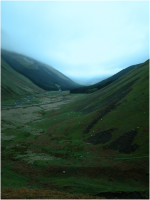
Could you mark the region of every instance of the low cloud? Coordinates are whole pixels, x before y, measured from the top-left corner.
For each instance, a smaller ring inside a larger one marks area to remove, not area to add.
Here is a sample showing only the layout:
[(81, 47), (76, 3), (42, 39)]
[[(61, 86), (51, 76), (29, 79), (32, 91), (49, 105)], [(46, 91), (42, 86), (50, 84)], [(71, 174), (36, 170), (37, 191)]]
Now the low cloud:
[(111, 2), (95, 1), (97, 2), (68, 1), (64, 2), (56, 1), (57, 2), (49, 1), (43, 2), (35, 1), (31, 2), (29, 1), (23, 2), (19, 1), (13, 2), (10, 1), (6, 2), (2, 1), (1, 4), (1, 47), (5, 49), (17, 52), (34, 58), (40, 61), (50, 65), (66, 75), (70, 77), (78, 78), (81, 77), (90, 78), (98, 76), (109, 76), (131, 65), (140, 63), (146, 61), (149, 57), (149, 11), (148, 6), (149, 2), (134, 1), (123, 2), (115, 1)]

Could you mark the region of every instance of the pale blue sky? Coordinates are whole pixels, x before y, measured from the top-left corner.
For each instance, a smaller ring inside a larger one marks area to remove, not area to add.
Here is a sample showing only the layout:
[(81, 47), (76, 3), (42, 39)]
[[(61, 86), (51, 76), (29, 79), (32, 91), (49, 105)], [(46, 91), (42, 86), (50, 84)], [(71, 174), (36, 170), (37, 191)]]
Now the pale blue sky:
[(128, 66), (146, 61), (149, 57), (149, 1), (75, 1), (23, 1), (1, 1), (1, 47), (5, 49), (17, 52), (31, 57), (50, 65), (69, 77), (89, 79), (96, 76), (102, 77), (106, 76), (110, 76)]

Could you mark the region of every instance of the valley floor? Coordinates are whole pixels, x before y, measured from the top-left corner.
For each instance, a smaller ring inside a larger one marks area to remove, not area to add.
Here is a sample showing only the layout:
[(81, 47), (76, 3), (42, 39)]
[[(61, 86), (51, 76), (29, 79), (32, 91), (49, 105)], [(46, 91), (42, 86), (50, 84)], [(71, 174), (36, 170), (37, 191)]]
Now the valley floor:
[[(20, 99), (3, 102), (2, 106), (1, 115), (2, 126), (1, 127), (1, 145), (2, 149), (1, 158), (1, 169), (2, 175), (1, 179), (2, 199), (33, 198), (38, 198), (43, 199), (47, 198), (60, 199), (100, 199), (119, 198), (117, 199), (128, 198), (142, 199), (144, 198), (148, 199), (149, 191), (149, 181), (148, 175), (149, 165), (148, 156), (120, 156), (119, 152), (108, 149), (99, 151), (100, 147), (89, 142), (83, 133), (87, 125), (96, 114), (84, 115), (78, 111), (74, 111), (74, 105), (87, 96), (84, 94), (70, 94), (67, 92), (57, 93), (51, 92), (47, 94), (40, 94), (34, 98), (27, 98), (31, 100), (27, 102), (24, 97)], [(19, 102), (18, 107), (14, 102)]]

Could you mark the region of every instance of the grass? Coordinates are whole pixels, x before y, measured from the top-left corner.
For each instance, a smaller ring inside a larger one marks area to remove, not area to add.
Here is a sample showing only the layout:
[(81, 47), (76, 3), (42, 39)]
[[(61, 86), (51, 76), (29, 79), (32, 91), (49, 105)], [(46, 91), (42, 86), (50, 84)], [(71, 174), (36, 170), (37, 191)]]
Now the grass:
[(14, 104), (14, 99), (17, 97), (21, 98), (23, 96), (32, 94), (40, 93), (44, 91), (27, 78), (19, 73), (17, 72), (6, 63), (2, 57), (1, 62), (2, 70), (1, 83), (2, 81), (1, 93), (2, 98), (1, 102), (2, 104), (5, 103), (11, 105), (9, 104)]
[[(73, 95), (66, 91), (62, 93), (68, 100), (42, 106), (41, 103), (48, 102), (51, 97), (56, 102), (62, 96), (53, 92), (46, 95), (42, 93), (34, 99), (39, 102), (39, 106), (32, 107), (24, 106), (23, 97), (19, 100), (23, 104), (23, 108), (2, 110), (2, 197), (13, 198), (57, 198), (109, 198), (107, 197), (118, 198), (121, 191), (122, 197), (131, 198), (147, 198), (149, 193), (149, 131), (148, 127), (149, 123), (148, 118), (148, 79), (146, 79), (148, 72), (148, 63), (142, 67), (138, 67), (103, 89), (90, 95), (82, 94)], [(112, 137), (104, 143), (101, 143), (101, 138), (106, 136), (107, 131)], [(124, 146), (125, 150), (121, 153), (119, 149), (115, 149), (115, 144)], [(92, 144), (92, 137), (97, 137), (98, 144)], [(139, 148), (132, 148), (135, 144)], [(126, 153), (126, 149), (133, 150)], [(133, 136), (132, 137), (132, 133), (137, 133)], [(101, 134), (100, 138), (96, 135)]]
[[(61, 88), (62, 90), (66, 90), (71, 88), (81, 86), (70, 79), (61, 73), (50, 66), (44, 64), (26, 56), (11, 52), (4, 50), (1, 51), (2, 63), (2, 94), (5, 99), (8, 97), (18, 95), (18, 96), (22, 96), (23, 94), (27, 94), (37, 92), (39, 93), (45, 90), (58, 90), (58, 88)], [(20, 75), (23, 74), (24, 76)], [(38, 86), (35, 85), (37, 84)]]

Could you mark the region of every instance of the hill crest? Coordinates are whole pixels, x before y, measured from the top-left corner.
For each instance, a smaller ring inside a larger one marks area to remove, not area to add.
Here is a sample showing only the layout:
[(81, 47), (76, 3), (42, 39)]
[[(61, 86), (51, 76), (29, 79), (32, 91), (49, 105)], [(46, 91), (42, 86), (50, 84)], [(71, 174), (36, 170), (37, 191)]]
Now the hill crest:
[(63, 90), (68, 90), (81, 86), (73, 81), (69, 78), (57, 70), (50, 66), (36, 60), (23, 55), (12, 52), (6, 51), (7, 50), (2, 50), (1, 52), (1, 56), (3, 60), (5, 60), (6, 63), (16, 71), (30, 79), (32, 82), (41, 88), (45, 90), (50, 90), (55, 91), (53, 90), (58, 90), (58, 85)]

